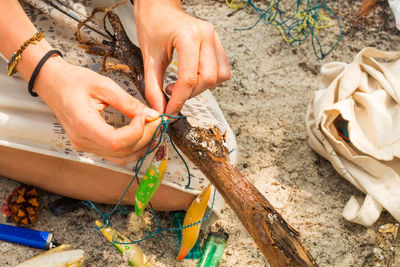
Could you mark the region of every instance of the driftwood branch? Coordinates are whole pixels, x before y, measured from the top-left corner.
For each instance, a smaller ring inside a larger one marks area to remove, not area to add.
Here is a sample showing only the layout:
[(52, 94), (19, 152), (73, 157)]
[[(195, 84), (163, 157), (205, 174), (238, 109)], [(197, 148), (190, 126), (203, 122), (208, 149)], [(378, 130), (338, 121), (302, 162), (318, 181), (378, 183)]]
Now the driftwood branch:
[[(180, 119), (171, 124), (171, 130), (173, 141), (181, 150), (202, 172), (218, 190), (239, 218), (253, 239), (267, 259), (271, 266), (317, 266), (317, 264), (298, 238), (298, 233), (291, 227), (287, 223), (262, 194), (230, 162), (221, 132), (215, 127), (207, 129), (192, 127), (186, 119)], [(118, 59), (121, 64), (108, 64), (104, 61), (103, 66), (125, 73), (133, 82), (144, 97), (144, 76), (142, 56), (139, 48), (130, 41), (117, 15), (110, 11), (108, 7), (95, 9), (92, 15), (97, 12), (105, 12), (104, 19), (107, 18), (112, 26), (114, 34), (112, 37), (113, 41), (101, 44), (89, 43), (82, 40), (79, 33), (80, 29), (86, 22), (81, 23), (77, 30), (77, 39), (86, 49), (87, 53)]]

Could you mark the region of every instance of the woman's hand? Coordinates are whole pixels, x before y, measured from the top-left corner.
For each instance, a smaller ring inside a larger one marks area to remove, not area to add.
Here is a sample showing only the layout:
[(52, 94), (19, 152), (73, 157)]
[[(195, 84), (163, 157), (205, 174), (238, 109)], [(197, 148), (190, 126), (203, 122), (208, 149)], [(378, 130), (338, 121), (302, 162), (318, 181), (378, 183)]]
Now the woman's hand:
[[(158, 112), (147, 107), (126, 92), (110, 79), (100, 75), (88, 69), (69, 64), (58, 56), (53, 56), (47, 60), (39, 72), (34, 85), (34, 89), (55, 113), (75, 149), (93, 153), (121, 165), (135, 160), (142, 155), (160, 121)], [(33, 35), (37, 30), (25, 13), (18, 1), (2, 1), (0, 12), (0, 39), (5, 41), (0, 42), (0, 52), (9, 59), (22, 43)], [(44, 38), (35, 45), (30, 45), (24, 50), (23, 55), (17, 66), (17, 70), (28, 83), (35, 67), (43, 56), (52, 48)], [(99, 113), (109, 105), (131, 118), (130, 124), (117, 129), (107, 124)]]
[[(43, 66), (35, 82), (34, 89), (53, 111), (61, 123), (74, 148), (78, 150), (94, 153), (104, 158), (121, 165), (135, 160), (142, 156), (160, 121), (158, 112), (147, 107), (138, 100), (131, 96), (110, 79), (85, 68), (69, 64), (60, 57), (51, 57)], [(117, 129), (106, 123), (99, 113), (109, 105), (131, 118), (130, 124)]]
[[(210, 23), (192, 17), (183, 12), (179, 0), (134, 0), (134, 10), (139, 44), (143, 54), (145, 73), (146, 97), (152, 108), (162, 113), (175, 114), (179, 112), (188, 98), (195, 96), (207, 89), (215, 87), (230, 78), (230, 69), (225, 53), (218, 36), (213, 27)], [(166, 92), (172, 96), (165, 108), (165, 100), (162, 92), (163, 84), (163, 77), (167, 67), (171, 61), (174, 47), (177, 51), (178, 57), (178, 80), (166, 87)]]

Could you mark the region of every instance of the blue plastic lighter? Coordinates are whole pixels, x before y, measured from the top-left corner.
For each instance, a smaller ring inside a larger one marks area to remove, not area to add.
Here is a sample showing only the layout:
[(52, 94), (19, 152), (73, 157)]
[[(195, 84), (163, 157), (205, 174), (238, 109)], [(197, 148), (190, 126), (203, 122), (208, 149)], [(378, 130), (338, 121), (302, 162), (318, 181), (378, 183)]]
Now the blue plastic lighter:
[(31, 247), (46, 250), (53, 248), (55, 245), (53, 242), (53, 234), (47, 232), (35, 230), (3, 224), (0, 224), (0, 240), (28, 246)]

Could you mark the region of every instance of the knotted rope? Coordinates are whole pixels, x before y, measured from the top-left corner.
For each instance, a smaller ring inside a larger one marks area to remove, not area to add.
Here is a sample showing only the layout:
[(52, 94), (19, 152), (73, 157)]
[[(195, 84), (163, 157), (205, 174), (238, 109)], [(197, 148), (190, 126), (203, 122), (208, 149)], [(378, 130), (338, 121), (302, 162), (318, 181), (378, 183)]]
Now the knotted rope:
[[(167, 135), (170, 140), (172, 146), (184, 164), (188, 175), (188, 182), (185, 188), (189, 188), (191, 181), (191, 177), (188, 165), (176, 147), (172, 139), (170, 129), (170, 119), (178, 119), (185, 118), (184, 116), (180, 116), (176, 117), (164, 114), (161, 115), (161, 121), (152, 137), (151, 141), (149, 144), (143, 157), (139, 158), (136, 163), (134, 170), (134, 175), (124, 191), (122, 195), (116, 205), (107, 213), (103, 213), (97, 208), (93, 202), (89, 201), (83, 201), (83, 204), (93, 209), (102, 217), (102, 221), (104, 225), (100, 227), (94, 227), (98, 230), (105, 227), (112, 226), (110, 216), (120, 207), (121, 203), (130, 187), (135, 179), (139, 185), (140, 181), (139, 180), (139, 173), (142, 166), (147, 156), (156, 150), (163, 140), (163, 136)], [(126, 245), (139, 243), (151, 237), (155, 237), (156, 235), (166, 231), (177, 231), (191, 227), (200, 224), (209, 218), (212, 212), (213, 207), (215, 199), (216, 189), (214, 189), (213, 199), (210, 211), (200, 220), (194, 223), (180, 227), (164, 228), (162, 227), (158, 218), (150, 202), (149, 205), (157, 224), (157, 228), (154, 232), (150, 233), (145, 233), (145, 237), (141, 239), (128, 243), (124, 243), (118, 242), (113, 240), (114, 243), (119, 244), (126, 244)], [(151, 148), (151, 144), (157, 139), (158, 133), (159, 135), (158, 141), (155, 147)]]

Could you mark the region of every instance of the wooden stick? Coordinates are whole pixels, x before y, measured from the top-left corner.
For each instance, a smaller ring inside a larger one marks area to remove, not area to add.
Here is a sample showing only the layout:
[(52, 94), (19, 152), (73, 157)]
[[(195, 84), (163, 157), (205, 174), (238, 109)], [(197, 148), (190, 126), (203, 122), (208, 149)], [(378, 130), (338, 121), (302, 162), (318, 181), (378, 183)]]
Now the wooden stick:
[[(186, 119), (180, 119), (171, 124), (172, 139), (180, 149), (202, 172), (218, 190), (239, 218), (272, 267), (279, 266), (317, 266), (317, 264), (298, 238), (298, 233), (290, 227), (264, 196), (229, 161), (227, 149), (224, 145), (224, 138), (220, 131), (215, 127), (207, 129), (192, 127)], [(145, 98), (145, 89), (143, 80), (144, 74), (142, 56), (139, 48), (132, 44), (124, 30), (118, 16), (111, 12), (106, 8), (97, 8), (94, 12), (104, 11), (114, 31), (113, 42), (106, 45), (91, 44), (80, 40), (89, 53), (117, 58), (122, 64), (129, 66), (130, 70), (128, 75)]]

